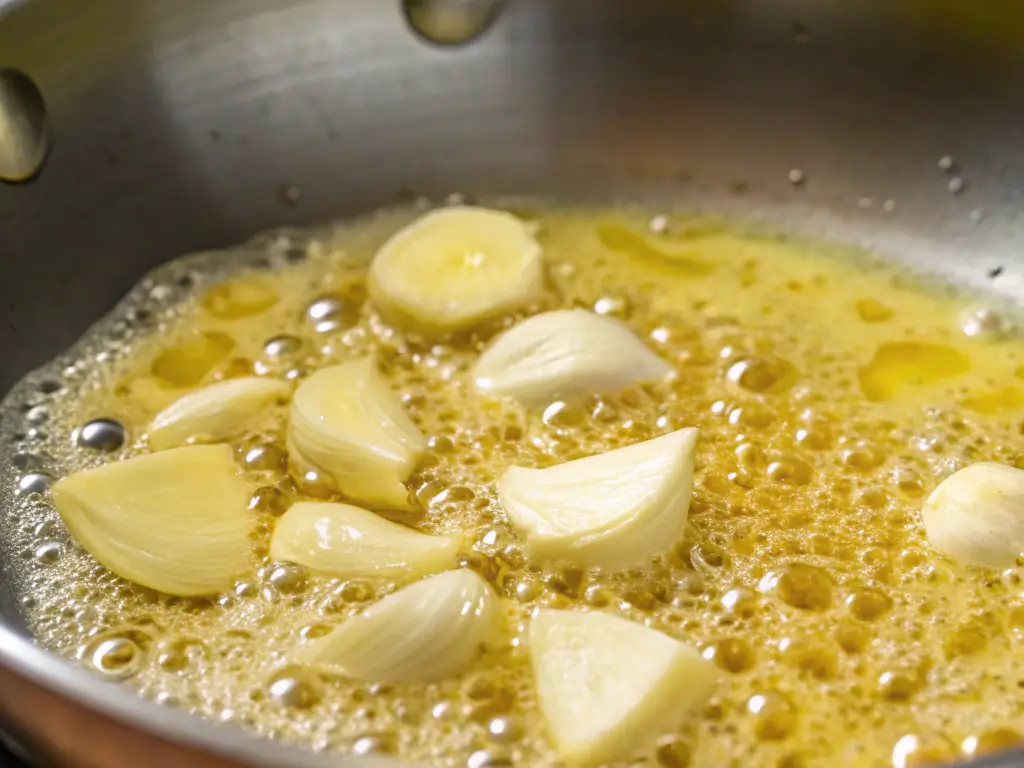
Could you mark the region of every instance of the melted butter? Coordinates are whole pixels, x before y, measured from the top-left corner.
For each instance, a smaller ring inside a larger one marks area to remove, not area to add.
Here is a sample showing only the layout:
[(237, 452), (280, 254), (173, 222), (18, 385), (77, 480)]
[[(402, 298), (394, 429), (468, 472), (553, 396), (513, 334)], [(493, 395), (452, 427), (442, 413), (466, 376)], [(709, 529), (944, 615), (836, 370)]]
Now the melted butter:
[[(533, 410), (477, 399), (466, 377), (484, 341), (473, 339), (427, 347), (386, 327), (365, 302), (363, 272), (376, 247), (411, 216), (391, 212), (326, 231), (263, 239), (275, 265), (272, 276), (243, 268), (255, 245), (189, 262), (198, 286), (173, 305), (166, 328), (133, 341), (121, 364), (102, 366), (87, 354), (78, 398), (63, 397), (39, 447), (68, 471), (97, 459), (72, 451), (72, 428), (99, 415), (122, 419), (136, 438), (158, 409), (192, 387), (240, 374), (302, 377), (318, 366), (373, 353), (410, 414), (430, 440), (430, 454), (409, 485), (421, 508), (401, 520), (427, 533), (461, 530), (469, 537), (460, 562), (484, 576), (512, 607), (512, 641), (459, 679), (435, 686), (374, 686), (318, 676), (286, 664), (286, 654), (403, 584), (377, 579), (334, 580), (265, 559), (267, 542), (277, 516), (294, 500), (332, 498), (317, 477), (290, 477), (283, 458), (284, 409), (236, 444), (239, 466), (256, 485), (251, 534), (257, 566), (228, 594), (212, 600), (175, 600), (132, 586), (106, 573), (80, 551), (65, 546), (56, 562), (13, 557), (22, 587), (33, 595), (28, 619), (42, 644), (139, 689), (146, 696), (274, 737), (326, 750), (387, 753), (457, 767), (479, 753), (522, 766), (555, 766), (534, 698), (523, 634), (531, 611), (540, 606), (601, 608), (649, 624), (698, 647), (722, 670), (723, 682), (700, 716), (663, 740), (652, 764), (705, 766), (886, 766), (984, 751), (1011, 743), (1024, 728), (1018, 698), (1024, 679), (1024, 573), (995, 574), (957, 567), (929, 551), (919, 522), (921, 499), (947, 474), (973, 460), (1019, 463), (1023, 393), (1012, 383), (1024, 351), (1018, 339), (978, 340), (958, 333), (960, 306), (815, 246), (753, 236), (709, 222), (677, 220), (666, 235), (649, 234), (642, 211), (562, 211), (537, 205), (528, 211), (539, 226), (550, 278), (545, 307), (588, 306), (619, 317), (681, 373), (675, 381)], [(647, 570), (609, 575), (565, 563), (530, 569), (496, 502), (493, 480), (510, 465), (544, 466), (636, 442), (686, 425), (701, 428), (690, 523), (684, 536)], [(27, 501), (3, 533), (8, 546), (35, 551), (37, 526), (52, 526), (53, 512)], [(242, 265), (232, 276), (202, 277), (234, 259)], [(293, 264), (279, 254), (298, 243), (309, 257)]]

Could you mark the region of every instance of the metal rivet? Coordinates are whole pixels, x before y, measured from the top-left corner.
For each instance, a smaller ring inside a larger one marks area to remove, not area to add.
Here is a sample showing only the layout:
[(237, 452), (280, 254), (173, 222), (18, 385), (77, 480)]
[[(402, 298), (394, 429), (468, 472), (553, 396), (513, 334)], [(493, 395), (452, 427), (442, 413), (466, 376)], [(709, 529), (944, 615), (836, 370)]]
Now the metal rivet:
[(499, 16), (505, 5), (505, 0), (403, 0), (403, 8), (407, 21), (415, 32), (430, 43), (445, 46), (461, 45), (470, 42), (485, 32)]
[(41, 94), (34, 82), (25, 74), (15, 69), (1, 68), (0, 73), (0, 181), (15, 183), (27, 182), (36, 176), (43, 167), (50, 148), (50, 126), (47, 110)]

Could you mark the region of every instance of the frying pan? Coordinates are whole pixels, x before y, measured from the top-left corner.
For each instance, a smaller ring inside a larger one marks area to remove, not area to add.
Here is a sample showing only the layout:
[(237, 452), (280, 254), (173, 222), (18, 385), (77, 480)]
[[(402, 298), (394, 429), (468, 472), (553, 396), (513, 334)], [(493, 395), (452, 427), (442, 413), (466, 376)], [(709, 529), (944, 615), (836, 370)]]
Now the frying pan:
[[(0, 185), (0, 392), (69, 345), (151, 267), (182, 253), (232, 244), (271, 226), (308, 224), (389, 204), (402, 192), (430, 195), (519, 193), (658, 201), (761, 220), (810, 235), (862, 246), (960, 287), (1011, 302), (1024, 296), (1021, 204), (1024, 184), (1024, 5), (937, 0), (407, 0), (0, 0), (0, 178), (18, 183)], [(75, 766), (386, 765), (386, 760), (323, 758), (269, 743), (150, 704), (33, 646), (2, 572), (4, 549), (0, 545), (0, 716), (8, 734), (45, 762)], [(1024, 752), (984, 763), (994, 766), (1024, 765)], [(12, 489), (0, 488), (2, 514)]]

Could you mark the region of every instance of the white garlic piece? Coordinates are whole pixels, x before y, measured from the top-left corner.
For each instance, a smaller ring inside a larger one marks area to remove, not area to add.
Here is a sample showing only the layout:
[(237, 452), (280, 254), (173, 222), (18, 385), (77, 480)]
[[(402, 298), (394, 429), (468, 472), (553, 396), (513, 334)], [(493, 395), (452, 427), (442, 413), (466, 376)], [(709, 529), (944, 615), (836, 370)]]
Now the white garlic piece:
[(98, 562), (118, 575), (149, 588), (177, 596), (208, 595), (229, 589), (235, 577), (253, 564), (248, 540), (250, 517), (247, 509), (253, 488), (238, 475), (230, 446), (224, 445), (183, 447), (108, 464), (91, 470), (75, 473), (59, 481), (52, 489), (53, 503), (70, 532)]
[(529, 642), (538, 703), (560, 757), (569, 765), (594, 765), (626, 759), (632, 752), (649, 747), (658, 736), (678, 728), (689, 714), (708, 700), (719, 678), (714, 667), (694, 649), (662, 633), (607, 613), (541, 609), (534, 615), (529, 628)]
[(408, 492), (404, 485), (426, 448), (426, 439), (405, 413), (397, 397), (390, 391), (377, 371), (373, 358), (361, 358), (317, 371), (299, 385), (293, 397), (287, 436), (288, 451), (293, 462), (300, 468), (311, 468), (327, 477), (344, 496), (361, 503), (395, 509), (410, 509)]
[(348, 504), (334, 503), (300, 502), (295, 504), (278, 520), (270, 541), (270, 557), (276, 561), (290, 561), (324, 573), (343, 578), (366, 576), (394, 577), (434, 573), (454, 567), (460, 539), (453, 537), (427, 535), (384, 519), (373, 513)]
[(475, 366), (473, 375), (477, 391), (487, 395), (511, 397), (528, 404), (540, 404), (585, 394), (615, 392), (639, 382), (662, 380), (673, 373), (673, 368), (649, 349), (620, 321), (579, 309), (550, 311), (528, 318), (502, 334), (482, 353)]
[(439, 681), (460, 674), (476, 660), (484, 646), (499, 639), (503, 621), (500, 603), (491, 586), (470, 570), (454, 570), (426, 578), (389, 595), (296, 653), (296, 661), (323, 667), (348, 677), (366, 681), (389, 683), (423, 683)]
[(686, 523), (692, 488), (694, 455), (698, 429), (686, 428), (627, 447), (541, 469), (512, 467), (498, 481), (499, 499), (509, 519), (524, 540), (528, 559), (567, 559), (580, 565), (622, 568), (646, 565), (653, 555), (668, 550), (680, 537)]
[(1024, 555), (1024, 470), (995, 463), (982, 462), (967, 466), (948, 477), (930, 494), (923, 507), (922, 516), (929, 543), (937, 550), (965, 564), (1001, 568), (1013, 566), (1019, 556)]
[(148, 441), (152, 450), (163, 450), (183, 445), (193, 440), (205, 442), (222, 442), (236, 438), (251, 430), (267, 408), (276, 401), (288, 399), (291, 389), (287, 383), (275, 379), (255, 377), (243, 377), (219, 382), (188, 393), (160, 412), (153, 420), (148, 431)]
[(543, 268), (540, 246), (522, 221), (506, 212), (471, 206), (452, 206), (427, 213), (392, 236), (376, 253), (369, 269), (368, 288), (371, 300), (391, 321), (420, 332), (442, 334), (467, 328), (480, 321), (515, 309), (537, 297), (543, 291)]

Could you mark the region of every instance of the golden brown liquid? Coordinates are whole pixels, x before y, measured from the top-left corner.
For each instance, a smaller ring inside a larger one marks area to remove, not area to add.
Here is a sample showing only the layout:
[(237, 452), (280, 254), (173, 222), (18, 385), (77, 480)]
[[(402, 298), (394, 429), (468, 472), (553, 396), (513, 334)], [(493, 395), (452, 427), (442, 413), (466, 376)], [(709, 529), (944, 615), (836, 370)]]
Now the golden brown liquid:
[[(461, 530), (471, 534), (461, 562), (486, 577), (514, 609), (511, 642), (459, 679), (428, 686), (377, 686), (315, 676), (285, 665), (288, 653), (402, 584), (362, 579), (342, 582), (264, 560), (275, 519), (293, 500), (327, 497), (315, 478), (294, 481), (284, 468), (283, 410), (237, 445), (240, 466), (261, 487), (253, 506), (253, 572), (229, 594), (208, 602), (168, 598), (120, 581), (67, 542), (58, 557), (34, 555), (41, 536), (59, 539), (54, 513), (34, 498), (20, 512), (27, 611), (40, 643), (136, 686), (145, 696), (318, 750), (383, 751), (438, 764), (532, 766), (556, 765), (537, 710), (523, 635), (531, 610), (539, 606), (602, 607), (700, 647), (724, 672), (715, 697), (677, 734), (667, 734), (650, 766), (906, 766), (1004, 747), (1024, 728), (1024, 593), (1019, 574), (959, 567), (928, 549), (919, 518), (922, 500), (940, 480), (971, 461), (991, 460), (1019, 465), (1024, 383), (1015, 376), (1024, 351), (1019, 341), (969, 338), (959, 330), (960, 303), (910, 288), (887, 273), (821, 255), (821, 249), (676, 217), (667, 235), (650, 234), (640, 212), (538, 208), (521, 214), (538, 222), (550, 280), (542, 308), (585, 306), (619, 317), (680, 372), (677, 381), (535, 410), (480, 399), (469, 384), (469, 370), (485, 338), (431, 347), (384, 326), (364, 299), (363, 272), (376, 247), (413, 213), (383, 214), (336, 230), (301, 233), (165, 269), (146, 286), (172, 306), (171, 321), (158, 311), (120, 359), (79, 362), (73, 372), (75, 398), (63, 398), (47, 426), (44, 447), (66, 472), (105, 460), (71, 447), (71, 428), (97, 416), (121, 419), (137, 441), (154, 413), (193, 386), (252, 372), (298, 378), (320, 366), (373, 352), (411, 416), (430, 439), (431, 453), (409, 485), (423, 511), (402, 520), (425, 532)], [(607, 575), (561, 563), (541, 570), (526, 565), (497, 502), (493, 482), (510, 464), (544, 466), (626, 445), (685, 426), (701, 428), (695, 487), (687, 535), (647, 570)], [(236, 270), (227, 283), (203, 275), (226, 264), (260, 260), (267, 251), (272, 269)], [(305, 308), (322, 296), (334, 297), (337, 311), (311, 323)], [(263, 352), (266, 340), (289, 335), (278, 358)]]

